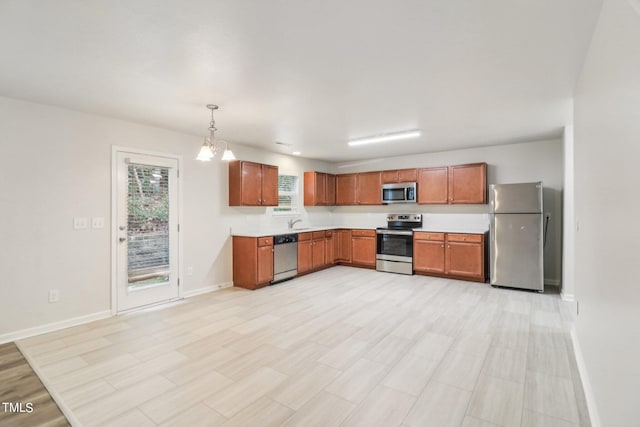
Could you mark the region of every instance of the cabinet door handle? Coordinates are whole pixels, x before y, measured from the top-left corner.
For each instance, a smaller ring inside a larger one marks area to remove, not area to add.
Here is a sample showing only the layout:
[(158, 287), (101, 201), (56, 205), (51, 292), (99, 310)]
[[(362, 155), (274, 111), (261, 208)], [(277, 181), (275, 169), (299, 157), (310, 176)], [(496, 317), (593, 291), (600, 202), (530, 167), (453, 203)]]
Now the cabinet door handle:
[(442, 247), (443, 248), (444, 248), (444, 244), (440, 246)]

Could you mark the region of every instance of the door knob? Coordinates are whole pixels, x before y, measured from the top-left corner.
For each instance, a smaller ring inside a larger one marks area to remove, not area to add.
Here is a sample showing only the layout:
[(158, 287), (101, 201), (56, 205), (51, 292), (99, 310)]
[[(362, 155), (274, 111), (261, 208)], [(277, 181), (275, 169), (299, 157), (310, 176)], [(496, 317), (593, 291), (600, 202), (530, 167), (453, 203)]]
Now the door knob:
[(120, 237), (119, 240), (120, 244), (121, 243), (127, 240), (128, 239), (124, 237)]

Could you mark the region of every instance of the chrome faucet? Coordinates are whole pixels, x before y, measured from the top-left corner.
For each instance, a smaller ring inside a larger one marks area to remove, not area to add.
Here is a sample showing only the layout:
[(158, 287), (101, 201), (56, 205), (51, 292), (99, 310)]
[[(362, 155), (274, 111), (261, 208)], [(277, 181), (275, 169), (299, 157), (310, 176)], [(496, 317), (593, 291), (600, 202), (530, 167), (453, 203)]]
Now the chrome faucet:
[(302, 221), (302, 219), (298, 219), (294, 220), (295, 219), (291, 219), (287, 222), (288, 225), (288, 229), (293, 229), (294, 224), (295, 224)]

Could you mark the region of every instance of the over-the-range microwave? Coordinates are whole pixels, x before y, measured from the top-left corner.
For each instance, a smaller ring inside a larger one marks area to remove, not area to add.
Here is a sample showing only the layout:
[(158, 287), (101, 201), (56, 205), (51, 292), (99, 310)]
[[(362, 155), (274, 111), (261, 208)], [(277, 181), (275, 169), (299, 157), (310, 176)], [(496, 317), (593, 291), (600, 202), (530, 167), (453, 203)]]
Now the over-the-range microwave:
[(381, 188), (381, 201), (383, 204), (402, 203), (416, 203), (416, 188), (417, 186), (415, 182), (408, 182), (406, 183), (399, 183), (383, 184)]

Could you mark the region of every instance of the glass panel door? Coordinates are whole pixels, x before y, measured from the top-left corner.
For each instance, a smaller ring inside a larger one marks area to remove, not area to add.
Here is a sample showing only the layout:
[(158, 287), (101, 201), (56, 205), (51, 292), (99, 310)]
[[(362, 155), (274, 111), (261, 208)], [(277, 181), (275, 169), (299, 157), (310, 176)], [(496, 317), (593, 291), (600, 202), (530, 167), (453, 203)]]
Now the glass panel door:
[(117, 152), (117, 159), (117, 252), (117, 282), (116, 287), (117, 311), (121, 311), (178, 298), (178, 234), (177, 159), (166, 157), (123, 152)]
[(135, 290), (150, 286), (168, 285), (170, 281), (170, 236), (169, 229), (170, 217), (169, 168), (136, 164), (128, 164), (128, 217), (127, 221), (128, 257), (128, 290)]

